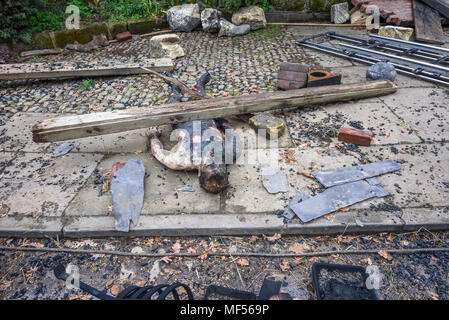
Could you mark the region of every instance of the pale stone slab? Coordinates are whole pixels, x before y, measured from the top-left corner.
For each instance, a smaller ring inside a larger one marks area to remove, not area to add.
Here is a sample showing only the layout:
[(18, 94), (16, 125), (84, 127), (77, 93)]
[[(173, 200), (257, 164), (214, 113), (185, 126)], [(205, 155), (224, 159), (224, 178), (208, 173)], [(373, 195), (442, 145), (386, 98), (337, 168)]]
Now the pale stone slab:
[(435, 208), (431, 209), (425, 208), (416, 208), (404, 209), (403, 212), (402, 219), (405, 223), (404, 230), (410, 231), (414, 230), (418, 230), (422, 228), (429, 230), (447, 230), (449, 227), (449, 211), (447, 207), (445, 208)]
[(52, 158), (51, 154), (0, 153), (0, 161), (8, 164), (1, 174), (0, 187), (0, 200), (10, 208), (8, 214), (11, 215), (55, 217), (60, 217), (69, 203), (88, 178), (91, 175), (102, 155), (96, 154), (70, 154), (57, 158)]
[(379, 145), (405, 143), (418, 143), (421, 141), (415, 133), (382, 102), (376, 102), (368, 103), (361, 101), (354, 101), (349, 103), (329, 104), (321, 107), (311, 108), (302, 108), (295, 111), (286, 113), (287, 124), (291, 135), (297, 146), (305, 144), (312, 146), (327, 146), (338, 143), (337, 135), (340, 127), (353, 127), (357, 129), (369, 130), (375, 133), (372, 145)]
[[(146, 170), (145, 185), (145, 197), (141, 215), (169, 214), (174, 213), (200, 213), (217, 212), (220, 208), (220, 195), (208, 193), (199, 186), (198, 176), (196, 172), (175, 171), (166, 168), (149, 154), (134, 154), (116, 155), (105, 158), (98, 166), (100, 181), (103, 174), (109, 180), (112, 164), (119, 162), (125, 162), (131, 158), (143, 161), (144, 166)], [(102, 186), (98, 181), (98, 177), (92, 176), (87, 182), (70, 204), (66, 211), (66, 216), (74, 216), (109, 215), (113, 220), (113, 212), (107, 207), (112, 205), (112, 198), (109, 192), (101, 194)], [(187, 185), (193, 187), (194, 192), (187, 192), (177, 191), (177, 189)]]
[(34, 237), (51, 236), (62, 235), (62, 229), (63, 225), (60, 218), (41, 218), (37, 220), (30, 217), (18, 217), (8, 216), (0, 218), (0, 236), (5, 237), (11, 236), (18, 237)]
[(449, 94), (447, 89), (441, 89), (437, 88), (433, 89), (428, 88), (418, 89), (400, 89), (394, 94), (379, 98), (387, 105), (413, 129), (416, 130), (418, 135), (423, 139), (427, 141), (445, 141), (449, 140), (449, 131), (448, 127), (449, 119), (449, 115), (446, 102), (449, 98)]

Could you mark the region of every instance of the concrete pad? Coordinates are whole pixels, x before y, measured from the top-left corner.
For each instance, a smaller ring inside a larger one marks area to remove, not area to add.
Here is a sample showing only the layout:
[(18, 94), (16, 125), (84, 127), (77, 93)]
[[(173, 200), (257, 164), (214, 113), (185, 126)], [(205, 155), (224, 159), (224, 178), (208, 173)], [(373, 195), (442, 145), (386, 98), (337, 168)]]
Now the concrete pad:
[(316, 50), (315, 50), (308, 48), (302, 48), (299, 50), (303, 50), (304, 54), (305, 55), (316, 64), (317, 64), (323, 68), (341, 67), (352, 66), (353, 66), (353, 64), (349, 59), (343, 58)]
[(1, 174), (0, 187), (0, 200), (10, 208), (8, 215), (56, 217), (61, 217), (65, 209), (77, 192), (83, 185), (89, 176), (91, 175), (102, 155), (96, 154), (70, 154), (57, 158), (52, 158), (50, 154), (0, 153), (0, 162), (7, 164)]
[[(7, 129), (3, 135), (0, 129), (0, 139), (2, 138), (6, 141), (0, 145), (0, 151), (13, 151), (36, 152), (52, 152), (57, 143), (36, 143), (32, 141), (32, 126), (39, 121), (62, 116), (61, 114), (49, 113), (16, 113), (12, 118), (5, 120), (6, 124), (2, 129)], [(145, 134), (146, 129), (140, 129), (131, 131), (100, 136), (72, 140), (81, 144), (79, 147), (71, 151), (73, 153), (79, 152), (84, 153), (89, 153), (93, 152), (102, 153), (110, 153), (133, 152), (139, 151), (144, 152), (148, 149), (148, 140)]]
[(449, 115), (447, 111), (447, 106), (444, 102), (448, 100), (449, 96), (449, 91), (446, 89), (432, 88), (424, 88), (419, 90), (413, 89), (400, 89), (394, 94), (379, 98), (387, 105), (413, 129), (416, 130), (418, 135), (425, 141), (445, 141), (449, 140), (449, 130), (447, 125), (449, 122)]
[(360, 29), (360, 27), (344, 27), (322, 26), (290, 26), (286, 25), (286, 30), (291, 33), (297, 39), (301, 39), (301, 38), (309, 36), (327, 32), (335, 32), (343, 34), (347, 34), (353, 36), (362, 37), (366, 37), (367, 32), (366, 29)]
[[(449, 188), (446, 182), (449, 182), (449, 172), (447, 169), (447, 160), (449, 157), (449, 146), (445, 145), (429, 144), (409, 144), (411, 145), (381, 146), (368, 148), (364, 149), (364, 153), (368, 159), (372, 161), (393, 160), (401, 163), (402, 168), (398, 171), (388, 174), (379, 177), (387, 191), (391, 193), (391, 203), (396, 206), (403, 208), (412, 207), (435, 206), (449, 206)], [(372, 203), (366, 202), (366, 206)]]
[[(306, 192), (310, 194), (311, 190), (307, 187), (319, 183), (315, 180), (301, 175), (303, 171), (309, 173), (314, 167), (319, 168), (323, 168), (331, 166), (339, 167), (350, 160), (351, 156), (332, 157), (320, 150), (315, 149), (310, 150), (280, 149), (278, 150), (257, 150), (259, 158), (257, 162), (229, 165), (230, 174), (229, 178), (230, 184), (225, 193), (225, 212), (230, 213), (273, 213), (277, 210), (283, 210), (288, 204), (291, 198), (299, 192)], [(262, 178), (260, 172), (260, 163), (266, 162), (266, 159), (270, 156), (270, 151), (272, 156), (269, 164), (273, 167), (280, 166), (277, 168), (286, 174), (289, 187), (289, 191), (285, 193), (271, 194), (263, 187)], [(297, 162), (287, 163), (283, 155), (290, 150)], [(244, 156), (247, 157), (255, 157), (254, 150), (246, 150)], [(277, 155), (281, 161), (275, 160)]]
[(347, 103), (329, 104), (321, 107), (297, 109), (297, 112), (287, 112), (286, 116), (288, 128), (293, 139), (297, 146), (305, 144), (312, 146), (328, 146), (334, 143), (338, 143), (337, 135), (340, 127), (355, 127), (356, 129), (369, 130), (375, 133), (372, 145), (379, 145), (405, 143), (418, 143), (421, 141), (411, 129), (386, 106), (381, 102), (366, 103), (362, 100)]
[[(109, 180), (112, 164), (119, 162), (125, 162), (131, 158), (142, 160), (147, 174), (145, 180), (145, 194), (144, 203), (141, 215), (149, 215), (179, 213), (206, 213), (219, 211), (220, 207), (220, 195), (208, 193), (200, 187), (198, 179), (197, 172), (174, 171), (166, 168), (149, 154), (128, 154), (124, 155), (116, 155), (105, 158), (98, 166), (100, 178), (103, 174)], [(108, 206), (112, 205), (112, 198), (110, 192), (101, 195), (102, 184), (96, 184), (97, 177), (92, 176), (87, 182), (70, 204), (65, 213), (66, 216), (91, 216), (110, 215), (113, 219), (113, 211), (109, 211)], [(187, 192), (177, 191), (177, 189), (187, 185), (193, 187), (194, 192)]]
[(44, 218), (42, 217), (37, 220), (30, 217), (19, 217), (8, 216), (0, 218), (0, 237), (7, 237), (11, 236), (18, 237), (37, 237), (62, 235), (62, 229), (63, 225), (61, 219), (53, 218)]
[(406, 231), (418, 230), (424, 228), (430, 231), (435, 230), (447, 230), (449, 227), (449, 212), (448, 208), (410, 208), (408, 209), (404, 209), (402, 217), (401, 217), (405, 224), (404, 229)]

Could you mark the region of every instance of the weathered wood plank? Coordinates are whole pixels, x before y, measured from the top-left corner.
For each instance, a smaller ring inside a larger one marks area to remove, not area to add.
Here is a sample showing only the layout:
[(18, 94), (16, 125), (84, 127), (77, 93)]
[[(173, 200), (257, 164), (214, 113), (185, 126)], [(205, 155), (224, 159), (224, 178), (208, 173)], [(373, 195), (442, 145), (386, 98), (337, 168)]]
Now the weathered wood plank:
[(422, 0), (423, 2), (432, 8), (439, 12), (439, 13), (447, 18), (449, 18), (449, 0)]
[(0, 80), (13, 80), (36, 79), (71, 78), (106, 76), (126, 75), (148, 73), (150, 73), (141, 67), (150, 69), (154, 71), (172, 71), (174, 66), (172, 60), (168, 58), (162, 58), (158, 59), (146, 59), (133, 63), (119, 63), (111, 61), (103, 61), (102, 64), (92, 64), (83, 62), (45, 63), (15, 64), (6, 64), (0, 65)]
[(60, 141), (120, 132), (142, 128), (146, 128), (159, 125), (179, 123), (194, 120), (207, 119), (279, 109), (337, 102), (380, 96), (396, 92), (397, 86), (388, 80), (380, 80), (363, 83), (327, 86), (285, 91), (269, 92), (252, 95), (235, 96), (163, 105), (150, 109), (135, 108), (126, 110), (60, 117), (41, 121), (34, 125), (32, 129), (34, 142), (41, 142)]
[(46, 55), (52, 55), (59, 54), (63, 52), (63, 49), (41, 49), (43, 50), (38, 50), (24, 51), (20, 53), (20, 56), (23, 57), (39, 56)]
[(444, 44), (445, 41), (444, 36), (443, 29), (441, 25), (441, 19), (439, 13), (419, 0), (413, 0), (414, 26), (415, 24), (415, 37), (417, 41), (435, 44)]

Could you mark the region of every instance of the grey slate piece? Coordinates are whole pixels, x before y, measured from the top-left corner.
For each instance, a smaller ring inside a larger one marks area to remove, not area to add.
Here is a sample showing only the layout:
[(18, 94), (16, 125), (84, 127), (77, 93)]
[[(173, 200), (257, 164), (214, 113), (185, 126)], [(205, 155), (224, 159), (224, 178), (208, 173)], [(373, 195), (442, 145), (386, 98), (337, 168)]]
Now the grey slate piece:
[(375, 162), (363, 165), (346, 167), (339, 168), (335, 169), (315, 171), (311, 174), (325, 187), (330, 187), (346, 183), (365, 179), (373, 177), (398, 170), (402, 167), (398, 163), (394, 161), (388, 160), (389, 161)]
[(269, 166), (270, 165), (262, 164), (261, 167), (261, 174), (263, 177), (263, 184), (266, 189), (269, 193), (273, 193), (286, 192), (288, 191), (288, 186), (287, 177), (285, 173)]
[(337, 210), (370, 198), (377, 197), (382, 197), (389, 194), (386, 190), (378, 186), (372, 186), (362, 181), (356, 181), (332, 187), (311, 198), (291, 206), (292, 211), (304, 222), (307, 222)]
[(311, 196), (304, 192), (300, 192), (293, 197), (289, 203), (283, 214), (284, 217), (288, 219), (292, 219), (295, 215), (295, 214), (291, 208), (292, 205), (297, 204), (310, 198), (311, 198)]
[(132, 221), (135, 227), (138, 223), (138, 222), (143, 205), (144, 195), (144, 183), (145, 169), (141, 160), (130, 159), (125, 163), (127, 164), (115, 173), (111, 185), (111, 191), (114, 208), (115, 222), (115, 227), (117, 231), (129, 232), (130, 221)]
[(53, 152), (53, 156), (55, 157), (59, 157), (66, 154), (72, 150), (72, 149), (77, 148), (80, 144), (76, 142), (70, 142), (68, 143), (62, 143), (57, 146)]

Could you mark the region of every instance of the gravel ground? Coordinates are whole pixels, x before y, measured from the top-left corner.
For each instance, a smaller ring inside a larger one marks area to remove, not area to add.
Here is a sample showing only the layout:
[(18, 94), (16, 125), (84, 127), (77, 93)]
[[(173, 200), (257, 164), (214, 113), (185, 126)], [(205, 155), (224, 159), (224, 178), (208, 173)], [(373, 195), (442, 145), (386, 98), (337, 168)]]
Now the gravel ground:
[[(255, 237), (135, 238), (86, 239), (82, 241), (50, 239), (27, 239), (1, 238), (0, 245), (6, 246), (117, 250), (138, 253), (159, 253), (167, 256), (160, 258), (130, 257), (111, 255), (0, 251), (0, 299), (93, 299), (78, 289), (70, 290), (66, 288), (64, 282), (56, 279), (53, 274), (53, 268), (60, 263), (79, 266), (81, 280), (112, 295), (117, 294), (128, 285), (144, 285), (180, 282), (188, 284), (196, 299), (203, 298), (207, 285), (216, 284), (238, 289), (258, 292), (265, 276), (269, 275), (278, 280), (284, 280), (295, 289), (300, 299), (316, 299), (311, 278), (311, 265), (315, 262), (323, 262), (366, 266), (371, 265), (378, 267), (381, 275), (380, 287), (377, 291), (381, 299), (389, 300), (396, 299), (449, 299), (449, 252), (418, 254), (386, 254), (380, 249), (389, 248), (410, 248), (447, 247), (449, 232), (432, 233), (424, 231), (400, 234), (383, 233), (378, 235), (348, 235), (305, 237), (283, 237), (279, 235)], [(320, 257), (284, 258), (234, 257), (223, 257), (209, 256), (209, 252), (247, 252), (294, 253), (336, 250), (351, 250), (376, 249), (380, 253), (368, 254), (336, 254)], [(197, 257), (170, 257), (173, 252), (202, 253)]]

